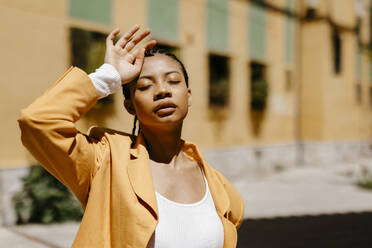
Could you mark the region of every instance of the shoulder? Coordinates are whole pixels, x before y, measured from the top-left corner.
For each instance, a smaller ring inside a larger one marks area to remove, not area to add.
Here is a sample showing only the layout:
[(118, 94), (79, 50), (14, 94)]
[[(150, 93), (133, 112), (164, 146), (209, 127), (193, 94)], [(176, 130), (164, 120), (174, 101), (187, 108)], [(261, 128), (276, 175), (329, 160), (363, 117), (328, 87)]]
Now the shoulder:
[(89, 128), (88, 132), (88, 136), (96, 140), (100, 141), (111, 138), (112, 137), (119, 136), (122, 138), (123, 138), (128, 141), (131, 141), (131, 134), (129, 134), (125, 132), (120, 131), (104, 127), (93, 126)]
[[(123, 154), (126, 148), (129, 151), (131, 143), (131, 135), (127, 133), (112, 129), (103, 127), (93, 126), (88, 129), (88, 136), (92, 143), (94, 143), (95, 155), (95, 160), (96, 166), (92, 174), (95, 175), (99, 169), (108, 165), (108, 161), (110, 161), (113, 152), (116, 154)], [(120, 148), (113, 150), (113, 147)]]
[(244, 218), (244, 208), (245, 210), (244, 202), (241, 196), (237, 190), (235, 188), (222, 173), (217, 170), (213, 168), (213, 170), (224, 186), (230, 200), (230, 209), (231, 211), (228, 216), (228, 219), (232, 221), (235, 225), (237, 229), (240, 227)]
[(127, 148), (128, 153), (132, 142), (131, 135), (127, 133), (120, 131), (104, 127), (92, 126), (88, 131), (88, 135), (92, 142), (95, 143), (96, 156), (102, 156), (111, 154), (113, 151), (118, 152), (118, 150), (112, 148), (120, 148), (120, 152), (124, 152)]

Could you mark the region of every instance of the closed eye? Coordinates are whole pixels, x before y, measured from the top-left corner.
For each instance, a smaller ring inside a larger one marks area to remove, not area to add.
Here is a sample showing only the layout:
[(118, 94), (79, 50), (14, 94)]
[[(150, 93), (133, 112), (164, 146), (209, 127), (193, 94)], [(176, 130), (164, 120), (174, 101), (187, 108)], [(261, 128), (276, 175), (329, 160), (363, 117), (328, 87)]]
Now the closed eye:
[(176, 84), (180, 82), (181, 81), (167, 81), (172, 84)]
[(148, 85), (139, 87), (137, 88), (141, 91), (147, 90), (150, 86), (151, 85)]

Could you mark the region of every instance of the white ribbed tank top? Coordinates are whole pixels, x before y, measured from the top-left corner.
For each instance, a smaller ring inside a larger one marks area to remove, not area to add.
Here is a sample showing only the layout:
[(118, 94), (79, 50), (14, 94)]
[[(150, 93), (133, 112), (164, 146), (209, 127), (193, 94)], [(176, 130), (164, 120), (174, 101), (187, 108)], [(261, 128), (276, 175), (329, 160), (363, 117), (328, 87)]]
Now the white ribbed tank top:
[(164, 197), (160, 193), (156, 192), (156, 196), (158, 205), (159, 222), (146, 248), (207, 248), (222, 248), (224, 240), (224, 232), (221, 220), (217, 214), (212, 196), (209, 190), (208, 182), (202, 172), (206, 187), (206, 192), (203, 198), (197, 202), (189, 204), (185, 204), (172, 201)]

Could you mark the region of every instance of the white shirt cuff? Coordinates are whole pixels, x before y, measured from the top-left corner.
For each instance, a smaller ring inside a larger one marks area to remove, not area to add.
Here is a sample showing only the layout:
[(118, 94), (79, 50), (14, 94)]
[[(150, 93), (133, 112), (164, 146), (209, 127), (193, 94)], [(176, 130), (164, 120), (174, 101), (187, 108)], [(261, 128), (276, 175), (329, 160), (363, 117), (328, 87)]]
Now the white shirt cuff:
[(116, 69), (115, 67), (110, 64), (106, 63), (103, 64), (103, 65), (98, 68), (95, 72), (91, 73), (88, 75), (97, 91), (99, 98), (100, 99), (105, 97), (111, 94), (116, 92), (121, 89), (121, 78), (119, 73)]

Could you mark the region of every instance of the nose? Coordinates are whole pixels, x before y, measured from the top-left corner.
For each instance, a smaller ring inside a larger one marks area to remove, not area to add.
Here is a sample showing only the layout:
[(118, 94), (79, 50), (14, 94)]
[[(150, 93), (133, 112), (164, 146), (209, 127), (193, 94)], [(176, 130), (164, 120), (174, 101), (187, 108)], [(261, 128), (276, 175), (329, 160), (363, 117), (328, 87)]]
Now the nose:
[(155, 101), (161, 99), (172, 96), (171, 90), (167, 82), (162, 82), (158, 84), (156, 92), (154, 95), (154, 99)]

